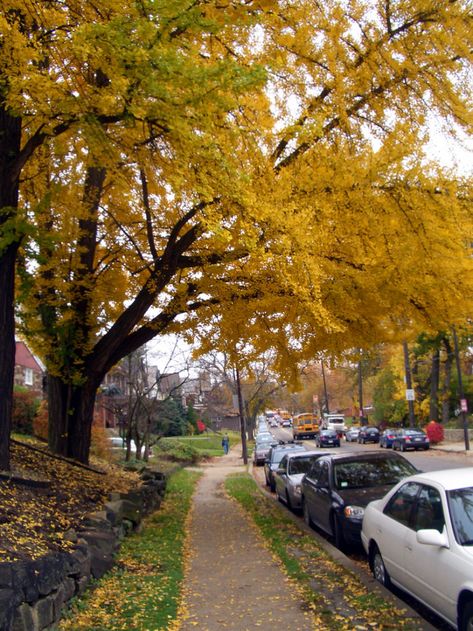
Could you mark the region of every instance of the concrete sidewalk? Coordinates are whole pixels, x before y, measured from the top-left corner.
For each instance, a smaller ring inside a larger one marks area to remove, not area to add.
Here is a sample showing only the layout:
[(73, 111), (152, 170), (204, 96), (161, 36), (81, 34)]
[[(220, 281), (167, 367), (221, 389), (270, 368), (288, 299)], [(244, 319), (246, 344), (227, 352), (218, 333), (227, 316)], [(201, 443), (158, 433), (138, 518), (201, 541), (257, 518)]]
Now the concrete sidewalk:
[(272, 631), (279, 628), (295, 631), (308, 631), (315, 628), (312, 613), (303, 610), (304, 603), (292, 594), (287, 578), (262, 542), (259, 535), (237, 504), (225, 496), (222, 486), (226, 476), (230, 473), (246, 470), (241, 464), (241, 448), (236, 448), (227, 456), (216, 458), (211, 464), (203, 466), (204, 472), (194, 496), (194, 502), (189, 527), (189, 556), (184, 584), (184, 598), (181, 630), (215, 631), (225, 629), (243, 631), (257, 629)]

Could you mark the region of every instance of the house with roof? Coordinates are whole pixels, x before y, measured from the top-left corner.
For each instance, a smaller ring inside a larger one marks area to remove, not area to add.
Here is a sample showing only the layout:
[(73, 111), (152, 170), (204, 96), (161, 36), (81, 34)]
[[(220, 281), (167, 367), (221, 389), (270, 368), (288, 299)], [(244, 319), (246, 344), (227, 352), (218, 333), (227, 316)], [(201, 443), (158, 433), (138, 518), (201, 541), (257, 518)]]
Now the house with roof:
[(32, 353), (23, 341), (16, 341), (15, 360), (14, 385), (24, 387), (38, 394), (38, 396), (42, 396), (43, 390), (43, 383), (45, 372), (45, 368), (40, 359)]

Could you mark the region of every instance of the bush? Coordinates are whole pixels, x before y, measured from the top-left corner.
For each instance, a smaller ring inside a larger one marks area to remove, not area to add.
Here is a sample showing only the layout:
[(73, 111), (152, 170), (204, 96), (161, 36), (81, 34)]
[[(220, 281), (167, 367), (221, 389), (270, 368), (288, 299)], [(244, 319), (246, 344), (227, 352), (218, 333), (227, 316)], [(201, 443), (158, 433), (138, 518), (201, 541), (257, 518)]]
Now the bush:
[(430, 421), (425, 428), (426, 433), (429, 439), (432, 444), (436, 444), (441, 443), (444, 439), (444, 430), (443, 426), (439, 423), (435, 421)]
[(42, 400), (39, 405), (37, 412), (33, 420), (33, 427), (32, 431), (33, 435), (39, 438), (48, 441), (48, 405), (46, 400)]
[(105, 428), (96, 425), (92, 425), (91, 438), (91, 454), (99, 458), (109, 461), (112, 459), (112, 452), (110, 442)]
[(31, 434), (33, 430), (33, 422), (39, 406), (39, 401), (36, 393), (26, 389), (21, 388), (16, 388), (13, 397), (13, 403), (12, 422), (14, 430), (22, 433)]

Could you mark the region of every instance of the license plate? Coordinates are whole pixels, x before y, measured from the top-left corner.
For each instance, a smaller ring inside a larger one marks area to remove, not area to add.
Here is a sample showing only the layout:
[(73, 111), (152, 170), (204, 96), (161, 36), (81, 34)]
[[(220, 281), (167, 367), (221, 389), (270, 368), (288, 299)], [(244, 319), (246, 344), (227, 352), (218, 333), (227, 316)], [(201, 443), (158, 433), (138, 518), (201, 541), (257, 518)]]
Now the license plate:
[(417, 442), (421, 442), (422, 440), (422, 438), (415, 438), (414, 441)]
[(327, 444), (333, 444), (333, 441), (330, 440), (325, 442), (327, 442)]

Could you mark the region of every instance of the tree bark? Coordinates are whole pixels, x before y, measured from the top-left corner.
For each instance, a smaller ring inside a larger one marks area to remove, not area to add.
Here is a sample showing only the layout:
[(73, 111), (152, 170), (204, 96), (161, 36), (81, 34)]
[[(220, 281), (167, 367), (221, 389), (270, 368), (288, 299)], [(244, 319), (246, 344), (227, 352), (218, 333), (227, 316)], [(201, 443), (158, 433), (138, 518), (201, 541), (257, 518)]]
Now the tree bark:
[(1, 334), (0, 353), (0, 470), (10, 470), (10, 436), (12, 420), (15, 350), (14, 296), (15, 261), (16, 261), (17, 244), (12, 244), (0, 257), (0, 290), (1, 294), (0, 307), (0, 330)]
[(57, 377), (50, 378), (48, 388), (49, 426), (49, 447), (55, 453), (75, 459), (84, 464), (88, 464), (96, 394), (97, 389), (103, 376), (89, 375), (81, 386), (70, 386)]
[(15, 270), (17, 253), (22, 239), (14, 222), (18, 208), (19, 190), (19, 180), (16, 165), (20, 151), (21, 135), (21, 119), (11, 116), (2, 102), (0, 108), (0, 297), (0, 332), (1, 336), (0, 351), (0, 469), (6, 470), (10, 469), (10, 437), (12, 417), (15, 353), (15, 328), (14, 311), (15, 289)]

